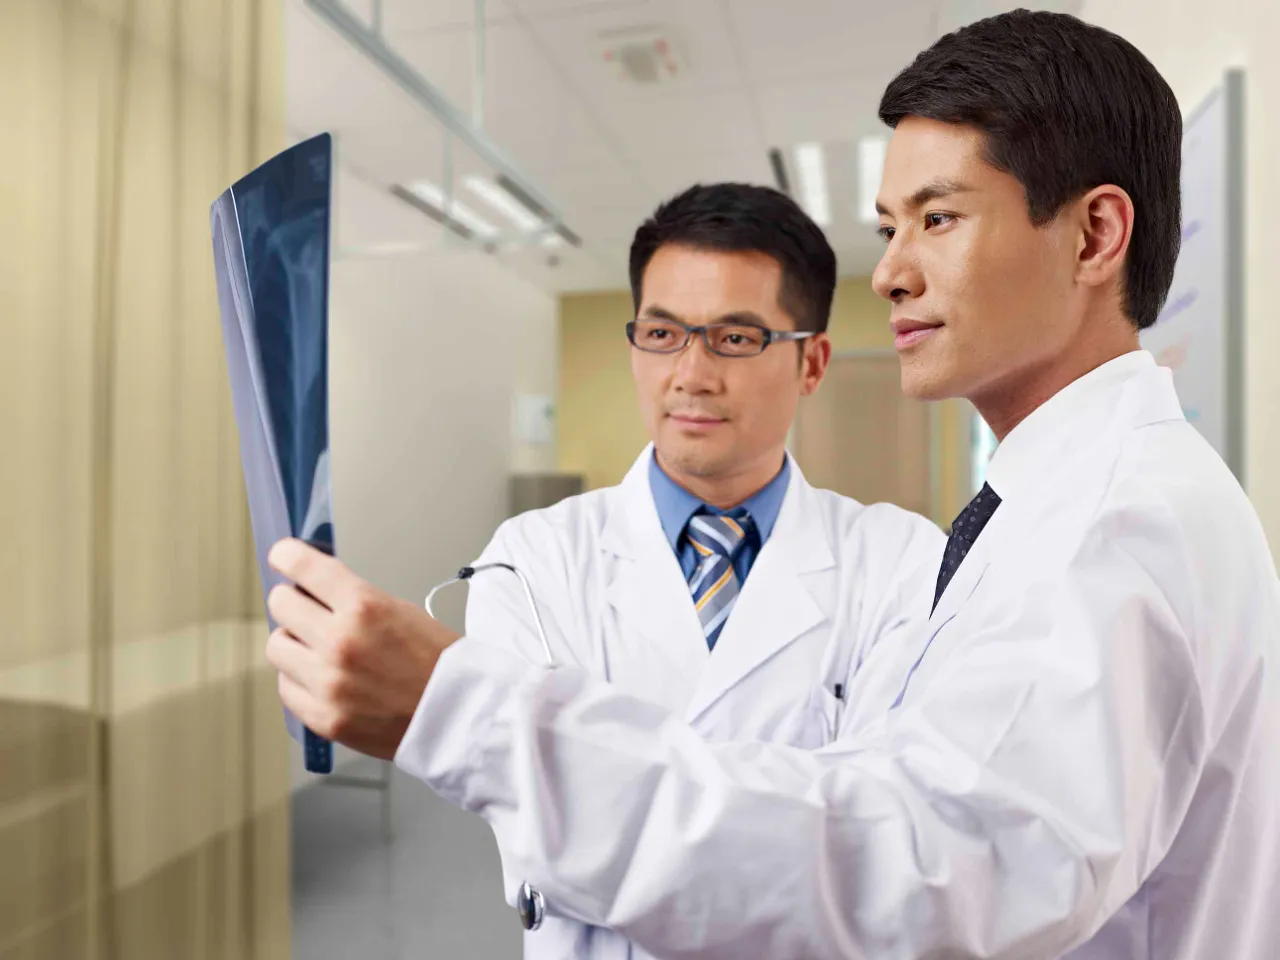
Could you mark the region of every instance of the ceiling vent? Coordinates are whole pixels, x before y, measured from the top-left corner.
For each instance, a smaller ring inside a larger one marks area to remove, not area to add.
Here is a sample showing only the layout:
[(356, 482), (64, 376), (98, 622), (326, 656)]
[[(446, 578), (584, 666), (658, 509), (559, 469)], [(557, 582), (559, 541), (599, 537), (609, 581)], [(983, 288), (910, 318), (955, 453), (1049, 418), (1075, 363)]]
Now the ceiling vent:
[(655, 27), (634, 27), (606, 31), (596, 35), (597, 57), (624, 83), (649, 86), (672, 82), (684, 74), (686, 66), (678, 52), (678, 46), (668, 31)]

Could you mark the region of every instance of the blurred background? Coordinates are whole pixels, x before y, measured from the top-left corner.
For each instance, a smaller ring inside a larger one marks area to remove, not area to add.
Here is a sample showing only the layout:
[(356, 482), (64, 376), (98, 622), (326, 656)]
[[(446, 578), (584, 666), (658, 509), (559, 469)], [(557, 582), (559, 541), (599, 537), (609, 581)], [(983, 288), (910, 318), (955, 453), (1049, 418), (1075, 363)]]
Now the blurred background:
[[(502, 898), (498, 857), (488, 830), (382, 764), (341, 752), (338, 777), (319, 782), (303, 772), (261, 651), (266, 635), (213, 283), (208, 206), (234, 180), (291, 143), (331, 130), (337, 149), (331, 302), (331, 381), (334, 505), (341, 554), (361, 575), (413, 600), (478, 553), (505, 516), (618, 481), (645, 444), (629, 374), (627, 252), (633, 230), (658, 202), (697, 181), (740, 180), (786, 187), (822, 225), (839, 255), (841, 278), (830, 330), (837, 350), (828, 383), (801, 408), (791, 448), (811, 481), (868, 501), (893, 500), (946, 526), (980, 484), (992, 441), (964, 403), (923, 406), (900, 399), (887, 310), (868, 286), (880, 249), (871, 206), (886, 140), (874, 113), (883, 85), (921, 49), (962, 24), (1019, 5), (985, 0), (319, 0), (0, 0), (0, 763), (0, 959), (518, 957), (521, 930)], [(1240, 67), (1246, 90), (1223, 180), (1229, 350), (1222, 389), (1236, 467), (1275, 545), (1280, 544), (1280, 380), (1269, 367), (1280, 351), (1280, 237), (1269, 227), (1280, 214), (1277, 9), (1263, 0), (1064, 0), (1030, 5), (1077, 14), (1130, 38), (1167, 77), (1190, 117)], [(1180, 339), (1157, 354), (1175, 367), (1196, 347)], [(460, 624), (463, 591), (442, 603), (444, 619)]]

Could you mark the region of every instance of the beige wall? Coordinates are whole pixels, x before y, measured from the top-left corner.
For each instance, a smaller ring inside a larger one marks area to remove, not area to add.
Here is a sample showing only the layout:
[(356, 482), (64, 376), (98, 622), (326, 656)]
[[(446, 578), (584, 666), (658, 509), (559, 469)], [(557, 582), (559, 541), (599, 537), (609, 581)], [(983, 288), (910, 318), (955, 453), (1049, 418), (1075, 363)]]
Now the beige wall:
[(1226, 67), (1240, 66), (1246, 69), (1246, 280), (1245, 303), (1246, 381), (1246, 486), (1267, 530), (1273, 552), (1280, 552), (1280, 380), (1271, 369), (1280, 351), (1280, 325), (1276, 319), (1276, 306), (1280, 301), (1280, 238), (1273, 226), (1280, 214), (1280, 182), (1274, 174), (1280, 167), (1280, 123), (1276, 118), (1276, 103), (1280, 101), (1280, 60), (1275, 53), (1275, 42), (1280, 36), (1280, 10), (1273, 0), (1219, 0), (1211, 5), (1201, 0), (1167, 0), (1155, 6), (1150, 0), (1087, 0), (1083, 12), (1084, 18), (1121, 34), (1143, 51), (1168, 80), (1185, 111), (1192, 110), (1219, 80)]
[(561, 470), (584, 473), (587, 487), (593, 489), (618, 483), (648, 439), (638, 411), (629, 362), (629, 350), (624, 329), (633, 312), (630, 293), (618, 292), (563, 296), (560, 301), (560, 376), (558, 392), (558, 454)]
[[(559, 462), (564, 470), (584, 473), (589, 489), (618, 483), (648, 440), (638, 412), (629, 363), (629, 350), (623, 328), (633, 312), (629, 291), (563, 296), (560, 302)], [(874, 293), (867, 278), (853, 277), (839, 281), (829, 331), (836, 351), (893, 349), (886, 303)], [(938, 408), (937, 425), (939, 501), (935, 519), (946, 525), (966, 500), (967, 457), (963, 448), (968, 435), (961, 429), (961, 406), (946, 403)]]

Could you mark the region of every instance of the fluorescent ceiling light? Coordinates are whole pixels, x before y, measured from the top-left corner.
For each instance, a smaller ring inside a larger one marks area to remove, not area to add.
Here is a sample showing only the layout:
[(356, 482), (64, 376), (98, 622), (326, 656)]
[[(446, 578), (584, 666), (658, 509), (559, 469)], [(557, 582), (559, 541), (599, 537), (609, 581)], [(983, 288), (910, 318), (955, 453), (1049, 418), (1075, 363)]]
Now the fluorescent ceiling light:
[(804, 143), (795, 146), (795, 158), (801, 204), (809, 215), (819, 226), (826, 227), (831, 223), (831, 209), (824, 152), (821, 143)]
[(858, 172), (859, 195), (858, 217), (862, 223), (876, 223), (880, 219), (875, 205), (882, 178), (888, 139), (880, 135), (862, 137), (858, 143)]
[(551, 212), (517, 182), (504, 173), (499, 173), (495, 179), (498, 186), (507, 194), (545, 225), (551, 225), (555, 234), (568, 244), (576, 248), (581, 247), (583, 242), (579, 236), (558, 220), (557, 216)]
[(497, 238), (501, 231), (494, 225), (469, 208), (452, 198), (446, 197), (443, 190), (434, 184), (427, 181), (419, 180), (408, 185), (408, 191), (424, 202), (436, 208), (482, 239), (489, 240)]
[(533, 233), (544, 227), (545, 222), (534, 214), (495, 183), (483, 177), (470, 175), (465, 181), (467, 187), (478, 197), (511, 222), (523, 233)]

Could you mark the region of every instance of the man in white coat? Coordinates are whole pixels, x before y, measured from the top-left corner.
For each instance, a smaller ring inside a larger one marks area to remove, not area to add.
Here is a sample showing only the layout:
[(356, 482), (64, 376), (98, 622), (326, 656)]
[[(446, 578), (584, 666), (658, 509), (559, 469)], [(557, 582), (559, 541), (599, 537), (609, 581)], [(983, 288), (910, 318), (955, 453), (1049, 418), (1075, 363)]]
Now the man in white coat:
[[(810, 486), (784, 449), (799, 400), (819, 388), (832, 350), (825, 331), (836, 281), (835, 256), (820, 229), (790, 198), (769, 188), (738, 184), (696, 186), (662, 205), (636, 233), (629, 264), (637, 319), (626, 327), (641, 413), (652, 441), (618, 487), (595, 491), (506, 522), (477, 563), (509, 562), (528, 575), (557, 661), (583, 668), (620, 688), (680, 713), (709, 739), (756, 738), (816, 746), (826, 741), (851, 671), (876, 643), (928, 612), (928, 599), (919, 600), (920, 575), (938, 563), (945, 541), (935, 524), (887, 503), (870, 506)], [(506, 641), (535, 661), (544, 658), (525, 595), (514, 576), (473, 579), (467, 610), (467, 634)]]
[[(928, 614), (928, 596), (920, 585), (938, 564), (946, 540), (932, 522), (888, 504), (867, 505), (809, 485), (784, 448), (799, 400), (819, 388), (832, 348), (825, 333), (836, 280), (836, 258), (820, 228), (787, 196), (767, 188), (734, 183), (695, 187), (663, 204), (636, 232), (629, 263), (636, 319), (626, 327), (640, 408), (652, 441), (618, 487), (597, 491), (509, 520), (476, 563), (511, 563), (530, 580), (554, 657), (683, 718), (707, 740), (757, 740), (815, 749), (833, 740), (845, 692), (859, 664), (879, 642), (890, 642)], [(466, 634), (496, 640), (538, 662), (544, 655), (522, 586), (513, 575), (488, 575), (471, 580)], [(623, 937), (565, 917), (551, 917), (526, 941), (528, 957), (626, 954)]]
[(934, 585), (934, 611), (915, 637), (877, 645), (852, 676), (834, 742), (816, 749), (766, 742), (707, 740), (680, 713), (631, 695), (572, 665), (548, 670), (477, 634), (460, 640), (413, 608), (379, 596), (333, 560), (286, 541), (272, 561), (326, 605), (282, 589), (271, 604), (287, 628), (268, 643), (286, 702), (311, 726), (397, 763), (492, 825), (509, 875), (539, 890), (548, 915), (609, 928), (626, 938), (580, 956), (856, 958), (979, 957), (1093, 960), (1265, 960), (1280, 939), (1280, 688), (1280, 584), (1255, 513), (1230, 471), (1184, 418), (1168, 373), (1138, 348), (1138, 330), (1154, 322), (1167, 293), (1179, 244), (1180, 112), (1166, 83), (1129, 43), (1067, 16), (1021, 11), (980, 22), (942, 39), (893, 80), (880, 111), (894, 131), (879, 197), (886, 250), (874, 285), (891, 303), (905, 389), (918, 397), (968, 396), (1001, 439), (983, 490), (957, 519)]

